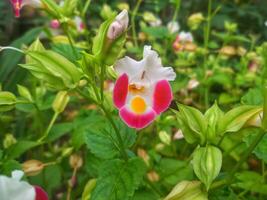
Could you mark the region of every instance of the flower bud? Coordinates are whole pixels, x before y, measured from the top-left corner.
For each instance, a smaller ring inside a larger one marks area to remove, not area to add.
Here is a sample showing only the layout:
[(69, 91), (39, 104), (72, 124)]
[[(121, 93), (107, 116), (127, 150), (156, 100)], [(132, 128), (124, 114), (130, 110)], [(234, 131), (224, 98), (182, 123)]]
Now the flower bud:
[(53, 29), (58, 29), (60, 26), (60, 22), (56, 19), (52, 20), (50, 22), (50, 27)]
[(203, 17), (202, 13), (194, 13), (196, 14), (192, 14), (191, 17), (190, 15), (187, 22), (189, 27), (193, 30), (196, 30), (199, 26), (201, 23), (202, 22), (204, 21), (204, 17)]
[(173, 140), (179, 140), (184, 138), (183, 134), (181, 129), (178, 129), (173, 136)]
[(16, 137), (15, 139), (14, 136), (11, 134), (6, 134), (3, 142), (3, 147), (6, 149), (13, 145), (13, 144), (17, 143)]
[(225, 46), (221, 48), (219, 52), (220, 52), (220, 54), (227, 56), (232, 56), (236, 55), (237, 52), (236, 51), (235, 47), (231, 46)]
[(71, 167), (71, 168), (75, 169), (79, 169), (83, 164), (83, 160), (81, 156), (77, 154), (73, 154), (70, 156), (69, 163)]
[(237, 54), (240, 56), (244, 56), (247, 52), (247, 51), (244, 47), (240, 46), (237, 48)]
[(24, 172), (27, 176), (34, 176), (40, 173), (43, 169), (45, 165), (40, 161), (36, 160), (29, 160), (27, 161), (22, 164), (22, 168)]
[(69, 97), (67, 93), (67, 91), (59, 91), (61, 92), (57, 92), (59, 93), (57, 94), (52, 106), (54, 111), (57, 113), (59, 113), (63, 112), (66, 106), (69, 101)]
[(147, 166), (149, 166), (149, 159), (150, 159), (147, 153), (144, 149), (140, 148), (138, 148), (137, 151), (137, 155), (143, 159)]
[(112, 40), (116, 39), (117, 38), (127, 29), (129, 21), (128, 12), (127, 10), (124, 10), (116, 16), (115, 21), (112, 22), (108, 29), (107, 33), (107, 37)]
[(159, 137), (161, 141), (162, 142), (167, 145), (170, 145), (171, 141), (171, 138), (169, 134), (165, 131), (160, 131), (159, 133)]
[(158, 182), (160, 178), (157, 172), (153, 170), (154, 171), (151, 171), (147, 173), (147, 177), (150, 182)]

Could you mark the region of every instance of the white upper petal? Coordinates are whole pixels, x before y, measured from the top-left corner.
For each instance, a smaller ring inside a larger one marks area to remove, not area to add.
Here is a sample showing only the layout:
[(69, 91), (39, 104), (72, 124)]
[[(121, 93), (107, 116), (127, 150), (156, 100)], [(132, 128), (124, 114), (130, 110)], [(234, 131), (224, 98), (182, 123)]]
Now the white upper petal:
[(36, 8), (41, 7), (42, 3), (41, 0), (23, 0), (22, 2), (22, 6), (26, 5), (30, 5), (34, 7), (38, 7)]
[(11, 174), (15, 177), (14, 178), (12, 177), (12, 178), (5, 176), (0, 176), (0, 199), (3, 200), (34, 200), (35, 198), (35, 190), (33, 186), (32, 186), (28, 183), (24, 181), (17, 180), (21, 178), (21, 173), (18, 171), (16, 171)]
[(119, 75), (125, 73), (128, 75), (130, 83), (135, 83), (145, 85), (147, 84), (152, 85), (158, 81), (163, 79), (166, 80), (171, 81), (175, 79), (176, 75), (172, 68), (170, 67), (163, 67), (162, 64), (161, 60), (159, 56), (156, 51), (152, 50), (151, 51), (151, 46), (144, 46), (143, 59), (139, 61), (137, 61), (129, 57), (126, 57), (119, 60), (117, 62), (115, 65), (115, 71), (119, 73)]
[(191, 33), (189, 32), (185, 32), (183, 31), (179, 33), (179, 37), (180, 41), (185, 42), (193, 42), (193, 37)]

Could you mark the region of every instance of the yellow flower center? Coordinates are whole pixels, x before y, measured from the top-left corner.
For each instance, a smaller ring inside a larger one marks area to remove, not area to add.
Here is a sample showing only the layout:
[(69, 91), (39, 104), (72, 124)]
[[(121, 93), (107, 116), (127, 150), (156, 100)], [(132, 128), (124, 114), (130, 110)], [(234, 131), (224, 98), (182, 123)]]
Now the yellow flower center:
[(131, 102), (131, 107), (134, 112), (138, 114), (141, 114), (145, 112), (147, 105), (146, 107), (146, 103), (142, 97), (138, 96), (137, 96), (133, 98)]

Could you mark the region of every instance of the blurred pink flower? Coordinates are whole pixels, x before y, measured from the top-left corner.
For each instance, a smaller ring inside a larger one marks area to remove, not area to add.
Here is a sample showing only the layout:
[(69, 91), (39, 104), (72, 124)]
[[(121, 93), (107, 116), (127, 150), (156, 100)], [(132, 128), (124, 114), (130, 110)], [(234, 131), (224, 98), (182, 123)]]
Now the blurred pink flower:
[(21, 10), (23, 6), (28, 5), (35, 7), (41, 7), (42, 3), (41, 0), (10, 0), (10, 1), (13, 6), (13, 7), (15, 14), (16, 17), (20, 17), (20, 10)]

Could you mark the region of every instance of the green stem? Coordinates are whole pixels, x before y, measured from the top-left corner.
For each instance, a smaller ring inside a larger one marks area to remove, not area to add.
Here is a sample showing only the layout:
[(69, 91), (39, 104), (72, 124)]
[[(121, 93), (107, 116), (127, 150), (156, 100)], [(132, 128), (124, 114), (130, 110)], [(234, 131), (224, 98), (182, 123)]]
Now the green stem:
[(227, 181), (228, 184), (231, 184), (234, 178), (235, 173), (239, 170), (240, 166), (246, 161), (249, 156), (253, 151), (262, 139), (264, 137), (265, 133), (264, 129), (263, 131), (262, 129), (257, 135), (253, 142), (251, 143), (249, 147), (246, 151), (242, 156), (238, 163), (236, 164), (230, 173), (228, 178)]
[(88, 9), (89, 5), (90, 7), (91, 0), (87, 0), (82, 11), (82, 17), (84, 18)]
[(53, 116), (44, 134), (38, 141), (40, 143), (47, 137), (49, 133), (57, 118), (59, 114), (58, 112), (54, 112)]
[(100, 88), (100, 92), (101, 102), (103, 102), (104, 98), (104, 83), (106, 72), (106, 66), (102, 65), (101, 66), (101, 74), (100, 79), (101, 83)]
[(173, 22), (176, 20), (180, 7), (181, 0), (177, 0), (176, 3), (175, 11), (172, 19)]
[(68, 27), (68, 25), (65, 21), (62, 25), (63, 30), (67, 37), (73, 52), (74, 55), (77, 59), (78, 57), (78, 56), (73, 43), (73, 40), (69, 32)]
[(267, 130), (267, 86), (264, 86), (263, 91), (264, 100), (263, 111), (262, 127), (263, 130)]
[[(208, 6), (208, 10), (207, 23), (204, 30), (204, 47), (206, 52), (207, 50), (208, 52), (208, 45), (210, 36), (211, 22), (212, 15), (211, 11), (212, 5), (212, 0), (209, 0)], [(207, 109), (209, 106), (209, 89), (205, 82), (204, 87), (204, 98), (205, 108)], [(208, 56), (207, 51), (205, 55), (204, 57), (203, 70), (203, 76), (204, 80), (206, 79), (207, 63), (207, 56)]]
[[(125, 160), (127, 161), (128, 160), (128, 156), (126, 152), (122, 137), (121, 138), (120, 132), (113, 119), (110, 113), (105, 107), (103, 104), (104, 103), (97, 102), (91, 98), (82, 91), (78, 89), (77, 88), (77, 92), (81, 95), (87, 99), (91, 100), (102, 109), (113, 128), (117, 137), (119, 143), (120, 149), (121, 154), (124, 159)], [(96, 96), (98, 96), (97, 93)]]
[(121, 138), (120, 132), (108, 110), (107, 110), (103, 104), (101, 104), (99, 105), (106, 115), (107, 118), (111, 124), (115, 132), (119, 143), (122, 156), (126, 161), (128, 160), (128, 156), (126, 152), (122, 137)]
[(134, 42), (134, 44), (137, 48), (138, 46), (137, 38), (136, 29), (135, 22), (135, 18), (139, 9), (140, 5), (142, 1), (143, 0), (138, 0), (136, 5), (132, 13), (131, 21), (132, 29), (132, 34)]

